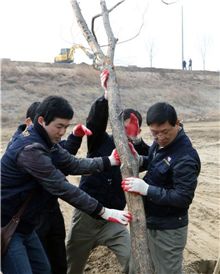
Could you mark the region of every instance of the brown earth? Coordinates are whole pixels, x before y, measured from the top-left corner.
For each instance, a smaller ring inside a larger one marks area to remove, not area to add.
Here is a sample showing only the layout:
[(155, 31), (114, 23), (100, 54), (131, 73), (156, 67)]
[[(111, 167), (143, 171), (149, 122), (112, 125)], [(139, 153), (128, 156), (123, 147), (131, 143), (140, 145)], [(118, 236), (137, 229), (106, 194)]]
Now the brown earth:
[[(186, 274), (211, 273), (220, 250), (220, 230), (219, 215), (220, 211), (219, 152), (220, 141), (219, 134), (220, 127), (219, 116), (220, 112), (219, 73), (215, 72), (170, 70), (131, 67), (125, 68), (117, 66), (116, 71), (121, 92), (122, 101), (125, 107), (133, 107), (142, 112), (145, 121), (146, 110), (153, 103), (157, 101), (168, 101), (175, 106), (181, 120), (183, 120), (185, 129), (199, 153), (202, 161), (202, 168), (195, 197), (189, 211), (190, 217), (188, 240), (184, 255), (184, 266)], [(12, 62), (8, 60), (2, 60), (1, 73), (2, 141), (1, 153), (3, 152), (7, 143), (18, 124), (24, 118), (24, 114), (29, 104), (34, 101), (41, 101), (44, 97), (54, 94), (62, 95), (68, 99), (74, 107), (75, 113), (73, 123), (84, 122), (92, 101), (102, 93), (99, 82), (99, 73), (86, 64), (77, 65), (73, 64), (63, 65), (26, 62)], [(121, 273), (120, 268), (114, 255), (107, 248), (99, 247), (92, 252), (85, 270), (87, 274), (96, 273)], [(61, 205), (65, 220), (67, 232), (71, 221), (72, 207), (61, 201)], [(144, 121), (143, 126), (143, 137), (149, 144), (151, 141), (148, 130)], [(79, 156), (85, 156), (86, 152), (85, 141), (79, 152)], [(73, 183), (78, 184), (80, 177), (69, 176), (68, 179)]]

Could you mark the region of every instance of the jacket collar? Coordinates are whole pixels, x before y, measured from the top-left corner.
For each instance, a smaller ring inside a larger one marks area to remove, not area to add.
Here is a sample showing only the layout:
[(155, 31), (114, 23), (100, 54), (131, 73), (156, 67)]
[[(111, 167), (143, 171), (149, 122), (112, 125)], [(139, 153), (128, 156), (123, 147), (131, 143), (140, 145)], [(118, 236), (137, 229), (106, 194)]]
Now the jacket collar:
[(45, 129), (37, 122), (34, 123), (34, 128), (37, 132), (47, 145), (50, 148), (52, 148), (54, 144), (51, 141)]
[(165, 150), (169, 149), (174, 146), (175, 146), (176, 143), (179, 142), (180, 139), (184, 136), (185, 136), (185, 133), (182, 124), (179, 131), (177, 134), (177, 135), (173, 141), (166, 146), (162, 148), (159, 149), (159, 147), (157, 143), (158, 142), (154, 142), (153, 147), (157, 149), (156, 150), (164, 151)]

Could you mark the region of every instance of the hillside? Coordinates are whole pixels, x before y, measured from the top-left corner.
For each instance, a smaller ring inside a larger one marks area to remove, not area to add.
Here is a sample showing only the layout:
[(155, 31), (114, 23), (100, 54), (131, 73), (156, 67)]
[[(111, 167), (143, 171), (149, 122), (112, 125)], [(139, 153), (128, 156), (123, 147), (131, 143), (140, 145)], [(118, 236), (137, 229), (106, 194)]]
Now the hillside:
[[(2, 81), (2, 125), (3, 127), (10, 122), (12, 126), (22, 119), (26, 108), (32, 102), (36, 100), (41, 100), (48, 95), (57, 94), (66, 97), (71, 103), (75, 111), (75, 122), (84, 121), (89, 109), (91, 102), (103, 92), (100, 87), (99, 72), (94, 70), (91, 66), (84, 64), (58, 64), (23, 62), (13, 62), (7, 59), (3, 59), (1, 67)], [(121, 94), (122, 101), (125, 107), (132, 107), (136, 108), (145, 116), (147, 108), (153, 103), (157, 101), (168, 101), (175, 106), (180, 116), (184, 121), (215, 120), (219, 118), (219, 108), (220, 104), (219, 95), (219, 73), (215, 72), (173, 70), (161, 69), (155, 69), (132, 67), (116, 67), (116, 71)]]

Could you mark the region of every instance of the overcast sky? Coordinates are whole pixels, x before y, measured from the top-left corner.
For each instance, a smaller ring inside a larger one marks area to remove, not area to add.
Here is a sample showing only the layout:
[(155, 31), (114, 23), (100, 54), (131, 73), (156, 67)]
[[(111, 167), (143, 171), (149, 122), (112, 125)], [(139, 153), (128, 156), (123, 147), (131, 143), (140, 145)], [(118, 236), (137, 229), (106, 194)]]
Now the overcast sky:
[[(220, 18), (219, 14), (220, 8), (220, 0), (180, 0), (176, 3), (171, 5), (165, 5), (159, 0), (127, 0), (110, 14), (110, 18), (115, 37), (119, 38), (119, 43), (116, 47), (115, 56), (115, 65), (135, 65), (143, 67), (150, 67), (150, 47), (153, 52), (152, 63), (153, 67), (170, 68), (181, 68), (182, 49), (181, 6), (183, 6), (184, 58), (188, 62), (189, 58), (192, 58), (193, 64), (193, 69), (203, 69), (202, 56), (202, 50), (206, 49), (206, 70), (220, 70)], [(53, 62), (54, 58), (59, 52), (61, 48), (70, 47), (72, 43), (80, 43), (87, 47), (89, 47), (81, 34), (74, 19), (74, 14), (72, 9), (70, 0), (2, 0), (0, 4), (1, 15), (0, 18), (0, 32), (1, 36), (0, 51), (0, 58), (8, 58), (16, 60)], [(90, 26), (92, 17), (100, 12), (99, 0), (80, 0), (80, 7), (89, 26)], [(96, 31), (100, 44), (105, 44), (105, 34), (103, 31), (101, 17), (95, 21)], [(91, 62), (79, 49), (75, 54), (75, 63)], [(143, 22), (144, 24), (139, 35), (135, 39), (125, 43), (121, 43), (137, 34)], [(111, 0), (106, 0), (107, 6), (110, 8), (119, 1)]]

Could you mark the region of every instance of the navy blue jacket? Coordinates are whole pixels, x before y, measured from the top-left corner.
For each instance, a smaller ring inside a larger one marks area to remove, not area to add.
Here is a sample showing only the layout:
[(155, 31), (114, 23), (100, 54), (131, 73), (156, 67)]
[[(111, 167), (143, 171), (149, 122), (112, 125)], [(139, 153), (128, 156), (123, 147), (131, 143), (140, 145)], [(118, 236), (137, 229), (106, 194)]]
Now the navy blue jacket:
[[(74, 133), (70, 133), (66, 140), (63, 140), (59, 142), (59, 145), (63, 148), (67, 150), (70, 154), (75, 155), (77, 154), (79, 148), (80, 148), (82, 141), (82, 137), (79, 137), (72, 134)], [(56, 211), (59, 206), (58, 199), (58, 197), (54, 196), (52, 196), (50, 200), (49, 199), (45, 208), (44, 207), (44, 212), (51, 211), (49, 212), (53, 213)], [(12, 137), (8, 144), (6, 149), (14, 142), (21, 133), (23, 133), (28, 130), (28, 128), (26, 124), (20, 124), (15, 132)], [(29, 129), (34, 126), (30, 124)]]
[(34, 189), (35, 193), (28, 206), (17, 229), (18, 232), (27, 233), (32, 231), (38, 221), (38, 216), (47, 205), (47, 203), (53, 195), (60, 198), (91, 215), (97, 215), (100, 211), (102, 206), (99, 202), (82, 191), (78, 188), (67, 181), (64, 174), (85, 174), (95, 172), (100, 172), (106, 169), (110, 169), (110, 163), (107, 157), (93, 159), (77, 159), (60, 146), (52, 144), (45, 130), (37, 123), (33, 127), (16, 137), (14, 141), (7, 149), (1, 160), (1, 190), (2, 226), (6, 225), (19, 208), (30, 192)]
[[(80, 183), (80, 188), (89, 194), (100, 202), (105, 206), (111, 208), (123, 210), (126, 204), (125, 196), (121, 186), (122, 177), (121, 176), (120, 167), (112, 167), (110, 170), (99, 173), (95, 173), (89, 176), (82, 176)], [(115, 146), (112, 135), (109, 135), (106, 131), (108, 120), (108, 101), (102, 96), (95, 101), (92, 105), (88, 116), (86, 125), (93, 133), (87, 140), (88, 152), (87, 157), (91, 158), (103, 156), (110, 155)], [(149, 147), (141, 140), (139, 144), (133, 145), (139, 154), (143, 155), (147, 155)]]
[[(76, 155), (77, 152), (81, 145), (82, 139), (82, 137), (80, 137), (74, 136), (71, 132), (67, 138), (66, 140), (62, 140), (59, 144), (62, 148), (66, 149), (70, 154), (75, 155)], [(26, 130), (28, 130), (28, 127), (25, 125), (27, 124), (20, 124), (15, 132), (12, 137), (8, 144), (6, 149), (15, 141), (18, 136)], [(29, 128), (30, 128), (33, 126), (31, 125)]]
[(23, 132), (24, 132), (27, 127), (26, 124), (20, 124), (15, 132), (11, 138), (8, 144), (6, 149), (10, 146), (19, 135)]
[(147, 221), (147, 225), (149, 229), (174, 229), (182, 227), (188, 224), (188, 208), (192, 201), (197, 184), (197, 178), (199, 174), (201, 166), (199, 157), (196, 151), (192, 146), (191, 142), (185, 133), (183, 129), (181, 129), (174, 141), (165, 147), (158, 149), (158, 144), (155, 142), (150, 148), (149, 157), (148, 171), (143, 179), (149, 184), (148, 195), (144, 199)]

